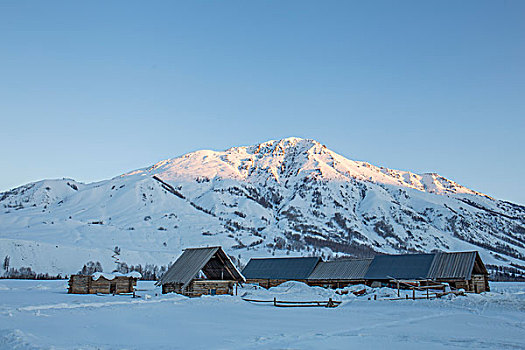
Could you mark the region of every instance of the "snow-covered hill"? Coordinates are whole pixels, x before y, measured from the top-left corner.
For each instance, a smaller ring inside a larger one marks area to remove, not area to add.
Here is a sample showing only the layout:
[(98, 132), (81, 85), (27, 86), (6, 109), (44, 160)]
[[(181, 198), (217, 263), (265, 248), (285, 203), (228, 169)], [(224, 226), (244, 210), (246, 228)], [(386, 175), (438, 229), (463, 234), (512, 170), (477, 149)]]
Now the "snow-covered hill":
[(221, 245), (233, 256), (244, 262), (252, 256), (287, 255), (322, 255), (326, 257), (341, 255), (366, 256), (378, 251), (383, 253), (473, 250), (479, 250), (486, 263), (525, 271), (525, 207), (496, 199), (464, 187), (436, 174), (417, 174), (374, 166), (365, 162), (349, 160), (313, 140), (289, 138), (246, 147), (235, 147), (222, 152), (198, 151), (160, 162), (148, 168), (132, 171), (109, 180), (84, 185), (70, 179), (42, 181), (25, 185), (0, 194), (0, 259), (9, 254), (12, 267), (31, 266), (33, 270), (52, 273), (75, 273), (88, 260), (100, 261), (107, 271), (113, 268), (112, 250), (116, 245), (121, 248), (120, 260), (132, 264), (143, 263), (167, 264), (178, 256), (184, 247), (206, 245)]

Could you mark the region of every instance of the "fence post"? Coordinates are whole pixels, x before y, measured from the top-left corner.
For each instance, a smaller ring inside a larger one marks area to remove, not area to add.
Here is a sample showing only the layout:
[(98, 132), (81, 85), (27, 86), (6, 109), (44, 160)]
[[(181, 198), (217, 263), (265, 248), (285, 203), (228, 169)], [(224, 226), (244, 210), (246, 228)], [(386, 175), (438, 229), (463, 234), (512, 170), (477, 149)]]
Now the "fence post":
[(415, 300), (415, 287), (412, 288), (413, 294), (413, 300)]
[(273, 301), (274, 306), (276, 306), (276, 296), (275, 298), (274, 296)]

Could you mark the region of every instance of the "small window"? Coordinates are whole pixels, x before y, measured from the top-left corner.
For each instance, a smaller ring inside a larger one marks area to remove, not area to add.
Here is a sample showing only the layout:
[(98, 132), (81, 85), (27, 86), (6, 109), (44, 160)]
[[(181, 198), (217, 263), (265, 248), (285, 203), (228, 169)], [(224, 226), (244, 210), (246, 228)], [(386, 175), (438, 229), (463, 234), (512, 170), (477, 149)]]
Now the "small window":
[(209, 289), (209, 294), (212, 295), (216, 295), (216, 289)]

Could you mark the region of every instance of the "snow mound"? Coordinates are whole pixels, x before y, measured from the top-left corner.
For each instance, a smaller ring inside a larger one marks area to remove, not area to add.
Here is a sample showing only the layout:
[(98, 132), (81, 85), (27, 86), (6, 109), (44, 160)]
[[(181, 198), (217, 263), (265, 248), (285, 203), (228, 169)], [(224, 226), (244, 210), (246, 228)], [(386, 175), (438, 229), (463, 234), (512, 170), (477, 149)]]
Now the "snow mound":
[(241, 289), (240, 295), (245, 299), (268, 300), (273, 300), (273, 298), (282, 301), (327, 301), (330, 297), (333, 300), (341, 300), (341, 295), (336, 294), (334, 290), (322, 288), (323, 287), (312, 287), (302, 282), (288, 281), (278, 286), (267, 289), (254, 285), (247, 285)]

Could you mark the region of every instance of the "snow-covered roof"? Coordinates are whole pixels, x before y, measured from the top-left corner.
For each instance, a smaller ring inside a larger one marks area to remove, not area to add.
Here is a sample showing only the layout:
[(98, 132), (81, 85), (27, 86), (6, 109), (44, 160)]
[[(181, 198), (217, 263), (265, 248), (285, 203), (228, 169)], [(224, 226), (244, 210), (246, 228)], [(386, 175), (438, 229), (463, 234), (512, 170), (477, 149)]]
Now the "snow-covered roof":
[(117, 277), (128, 277), (140, 279), (142, 276), (140, 273), (136, 271), (132, 271), (132, 272), (124, 274), (116, 272), (112, 273), (95, 272), (92, 275), (93, 280), (97, 280), (102, 277), (107, 280), (112, 280), (116, 278)]

